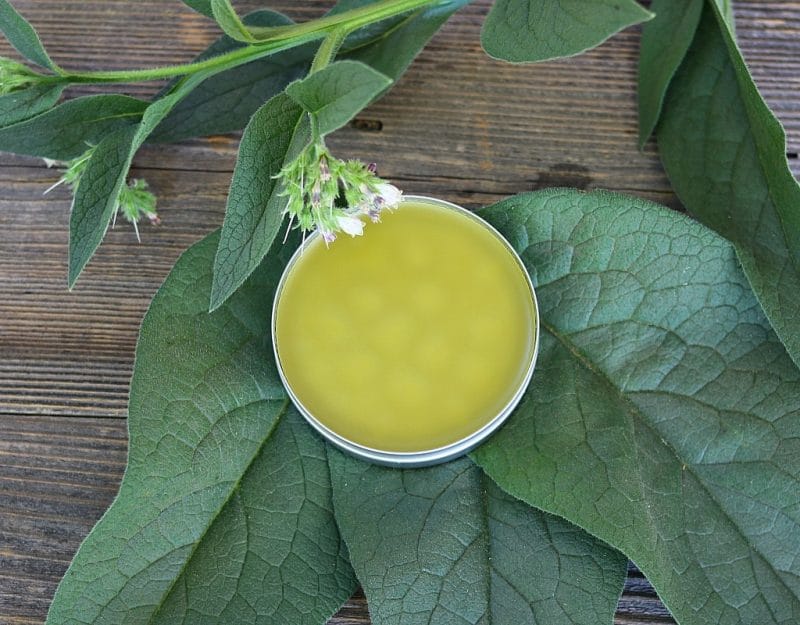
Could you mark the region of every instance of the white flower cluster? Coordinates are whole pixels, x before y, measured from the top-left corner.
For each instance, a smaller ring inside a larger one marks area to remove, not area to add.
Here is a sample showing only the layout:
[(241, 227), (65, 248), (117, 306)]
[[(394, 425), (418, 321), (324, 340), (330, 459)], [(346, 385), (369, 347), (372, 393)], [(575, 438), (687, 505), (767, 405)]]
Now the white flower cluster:
[(333, 242), (340, 231), (353, 236), (363, 235), (364, 217), (378, 223), (382, 210), (395, 208), (402, 199), (402, 193), (397, 187), (377, 177), (374, 165), (366, 165), (359, 161), (343, 161), (331, 156), (324, 144), (315, 142), (308, 146), (292, 161), (281, 170), (278, 177), (283, 186), (281, 195), (288, 199), (283, 213), (289, 214), (289, 227), (295, 224), (305, 233), (317, 228), (327, 245)]

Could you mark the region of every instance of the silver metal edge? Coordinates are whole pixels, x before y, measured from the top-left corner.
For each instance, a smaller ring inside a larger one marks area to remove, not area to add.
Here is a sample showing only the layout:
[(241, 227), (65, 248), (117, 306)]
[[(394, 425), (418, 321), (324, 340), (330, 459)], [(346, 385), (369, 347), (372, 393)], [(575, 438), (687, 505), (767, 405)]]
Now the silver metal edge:
[[(416, 452), (393, 452), (370, 448), (353, 442), (341, 436), (318, 421), (297, 397), (286, 379), (281, 363), (276, 339), (277, 305), (289, 273), (303, 251), (302, 246), (295, 251), (284, 269), (276, 289), (272, 307), (271, 324), (272, 343), (276, 366), (282, 383), (294, 405), (312, 427), (326, 439), (341, 449), (358, 457), (381, 465), (402, 468), (415, 468), (442, 463), (464, 455), (482, 443), (503, 424), (513, 411), (526, 391), (532, 377), (538, 355), (540, 339), (540, 318), (537, 296), (529, 274), (517, 252), (499, 231), (481, 217), (462, 207), (442, 199), (413, 195), (405, 195), (402, 202), (414, 202), (431, 203), (455, 210), (473, 219), (494, 234), (507, 249), (518, 264), (527, 283), (532, 297), (534, 312), (533, 350), (529, 367), (516, 392), (498, 414), (478, 430), (460, 440), (438, 448)], [(320, 237), (319, 232), (315, 231), (305, 239), (306, 245)]]

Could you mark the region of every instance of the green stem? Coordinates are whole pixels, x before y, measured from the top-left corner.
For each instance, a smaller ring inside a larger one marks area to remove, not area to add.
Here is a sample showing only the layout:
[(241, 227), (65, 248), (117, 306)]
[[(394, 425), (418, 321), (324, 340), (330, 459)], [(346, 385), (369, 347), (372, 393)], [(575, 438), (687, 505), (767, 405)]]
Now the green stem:
[(309, 73), (312, 74), (328, 66), (335, 57), (342, 44), (352, 29), (342, 27), (331, 32), (322, 42), (314, 57)]
[(74, 73), (66, 72), (59, 80), (75, 83), (121, 83), (156, 80), (189, 75), (212, 69), (228, 69), (312, 41), (329, 36), (340, 29), (347, 33), (367, 25), (441, 1), (437, 0), (381, 0), (370, 5), (298, 24), (283, 27), (257, 28), (249, 29), (258, 41), (250, 45), (198, 62), (147, 69)]

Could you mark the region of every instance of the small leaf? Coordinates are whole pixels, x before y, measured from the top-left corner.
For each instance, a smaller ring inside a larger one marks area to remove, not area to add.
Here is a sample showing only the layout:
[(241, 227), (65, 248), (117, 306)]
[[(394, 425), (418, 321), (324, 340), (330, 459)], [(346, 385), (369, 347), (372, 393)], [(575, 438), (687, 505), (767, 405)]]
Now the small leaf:
[(600, 44), (624, 28), (650, 19), (654, 16), (633, 0), (598, 0), (588, 3), (584, 0), (496, 0), (482, 27), (481, 41), (485, 51), (494, 58), (514, 62), (534, 62), (577, 55)]
[(137, 126), (128, 126), (108, 135), (95, 147), (82, 175), (74, 196), (70, 216), (69, 259), (68, 284), (69, 288), (73, 287), (79, 275), (102, 241), (115, 210), (121, 188), (125, 185), (133, 144), (137, 130)]
[(35, 85), (19, 91), (15, 91), (0, 97), (0, 128), (25, 120), (51, 108), (58, 100), (66, 84), (56, 85)]
[(338, 61), (303, 79), (290, 84), (286, 89), (286, 93), (307, 112), (314, 115), (323, 135), (334, 131), (348, 123), (352, 118), (392, 83), (391, 79), (362, 63), (354, 61)]
[(543, 330), (536, 371), (521, 404), (503, 428), (473, 454), (477, 461), (505, 490), (535, 506), (565, 517), (628, 555), (648, 577), (679, 623), (698, 624), (788, 625), (800, 618), (800, 374), (764, 317), (740, 269), (732, 245), (694, 221), (650, 203), (613, 194), (554, 190), (510, 198), (482, 212), (517, 248), (536, 284)]
[(225, 34), (236, 41), (252, 43), (254, 39), (247, 28), (239, 17), (229, 0), (210, 0), (211, 8), (214, 18)]
[(143, 321), (131, 391), (129, 414), (130, 445), (128, 465), (117, 499), (84, 542), (59, 587), (48, 617), (48, 625), (119, 623), (226, 623), (246, 625), (264, 622), (303, 625), (325, 622), (352, 593), (355, 583), (332, 513), (332, 496), (324, 446), (288, 405), (271, 357), (268, 310), (281, 270), (291, 251), (288, 246), (256, 273), (237, 295), (212, 315), (207, 314), (212, 262), (219, 235), (213, 234), (185, 252), (159, 291)]
[(97, 144), (105, 135), (140, 121), (148, 103), (130, 97), (118, 95), (96, 95), (72, 99), (32, 118), (0, 129), (0, 151), (4, 151), (59, 160), (70, 160), (83, 154), (91, 144)]
[(467, 458), (425, 469), (395, 470), (364, 463), (330, 448), (329, 453), (336, 518), (348, 546), (350, 557), (368, 600), (372, 622), (376, 625), (399, 623), (406, 625), (521, 625), (586, 625), (611, 624), (626, 572), (626, 559), (578, 528), (554, 516), (533, 509), (505, 494)]
[(276, 194), (277, 176), (286, 161), (291, 159), (308, 141), (308, 126), (304, 110), (285, 94), (279, 94), (267, 102), (253, 117), (243, 133), (227, 203), (226, 213), (214, 266), (214, 279), (210, 301), (211, 310), (216, 309), (236, 290), (259, 265), (275, 239), (283, 217), (282, 212), (285, 200)]
[(213, 10), (212, 9), (211, 0), (182, 0), (185, 4), (195, 11), (204, 15), (214, 20)]
[(639, 142), (642, 149), (653, 132), (659, 119), (665, 95), (673, 77), (681, 64), (695, 36), (704, 4), (706, 0), (655, 0), (650, 7), (655, 14), (655, 18), (644, 25), (641, 40), (638, 79), (639, 109)]
[(670, 87), (657, 133), (660, 152), (668, 175), (679, 197), (692, 215), (733, 242), (751, 285), (773, 327), (796, 363), (800, 365), (800, 206), (800, 187), (787, 165), (785, 132), (758, 92), (727, 25), (713, 0), (708, 0), (696, 38)]
[(45, 50), (38, 35), (30, 23), (19, 14), (7, 0), (0, 0), (0, 30), (11, 44), (15, 48), (26, 58), (41, 66), (55, 70), (59, 70)]

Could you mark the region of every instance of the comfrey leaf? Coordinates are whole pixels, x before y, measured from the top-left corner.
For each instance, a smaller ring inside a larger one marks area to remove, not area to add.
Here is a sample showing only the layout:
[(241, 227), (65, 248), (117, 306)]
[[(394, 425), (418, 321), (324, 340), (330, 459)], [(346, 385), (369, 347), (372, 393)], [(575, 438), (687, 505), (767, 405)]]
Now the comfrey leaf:
[(667, 90), (675, 74), (682, 62), (696, 34), (705, 0), (655, 0), (650, 6), (656, 17), (644, 25), (641, 40), (638, 79), (639, 131), (639, 142), (642, 149), (658, 123)]
[(543, 330), (536, 372), (525, 397), (504, 427), (472, 455), (503, 489), (533, 505), (566, 518), (625, 553), (645, 573), (680, 624), (790, 625), (800, 617), (800, 374), (769, 325), (749, 287), (730, 244), (700, 224), (647, 202), (609, 193), (550, 190), (511, 198), (481, 212), (516, 246), (536, 284)]
[(576, 55), (600, 44), (620, 30), (652, 18), (653, 14), (646, 10), (634, 0), (594, 0), (588, 3), (584, 0), (496, 0), (482, 27), (481, 41), (485, 51), (494, 58), (514, 62), (534, 62)]
[(330, 449), (328, 453), (337, 522), (348, 546), (351, 562), (364, 589), (374, 625), (402, 623), (406, 625), (610, 625), (625, 578), (627, 559), (585, 532), (559, 518), (534, 509), (504, 493), (467, 458), (429, 468), (400, 470), (374, 466)]
[[(315, 50), (314, 44), (307, 44), (278, 53), (217, 74), (206, 79), (174, 107), (153, 132), (147, 141), (156, 142), (172, 142), (192, 137), (231, 132), (244, 128), (253, 114), (267, 100), (283, 90), (288, 84), (306, 74)], [(262, 10), (247, 15), (243, 20), (246, 25), (268, 27), (288, 25), (293, 23), (288, 17), (274, 11)], [(245, 45), (225, 36), (214, 43), (195, 60), (203, 60)]]
[(31, 86), (25, 89), (13, 92), (0, 96), (0, 128), (28, 119), (52, 107), (58, 100), (66, 84), (48, 85), (39, 84)]
[(66, 161), (79, 157), (92, 145), (97, 145), (106, 135), (138, 123), (148, 106), (146, 102), (123, 95), (96, 95), (72, 99), (31, 118), (0, 129), (0, 150), (14, 153)]
[(41, 42), (38, 35), (34, 29), (13, 7), (7, 0), (0, 0), (0, 30), (8, 40), (23, 56), (39, 65), (53, 70), (60, 71), (56, 65), (50, 58)]
[(131, 390), (128, 422), (130, 437), (128, 464), (117, 499), (82, 545), (58, 589), (48, 614), (47, 625), (128, 623), (202, 623), (307, 625), (325, 622), (355, 590), (355, 580), (333, 516), (331, 487), (325, 447), (288, 403), (273, 363), (263, 347), (269, 344), (269, 319), (262, 312), (270, 306), (281, 271), (293, 246), (280, 247), (231, 300), (212, 315), (207, 312), (213, 259), (218, 237), (216, 232), (184, 253), (154, 299), (142, 323)]
[(77, 181), (70, 216), (69, 268), (68, 283), (71, 288), (75, 283), (78, 276), (102, 240), (109, 224), (118, 207), (120, 191), (125, 184), (133, 144), (137, 130), (137, 126), (130, 126), (110, 134), (91, 150)]
[(345, 125), (361, 110), (365, 107), (379, 94), (392, 84), (392, 80), (388, 77), (360, 62), (346, 60), (336, 62), (321, 70), (291, 84), (286, 88), (286, 94), (316, 119), (321, 135), (329, 134)]
[(800, 365), (800, 195), (800, 188), (787, 164), (785, 133), (756, 88), (727, 23), (714, 0), (706, 0), (697, 34), (669, 88), (657, 134), (660, 153), (667, 173), (680, 199), (692, 215), (734, 243), (746, 275), (771, 324), (796, 363)]

